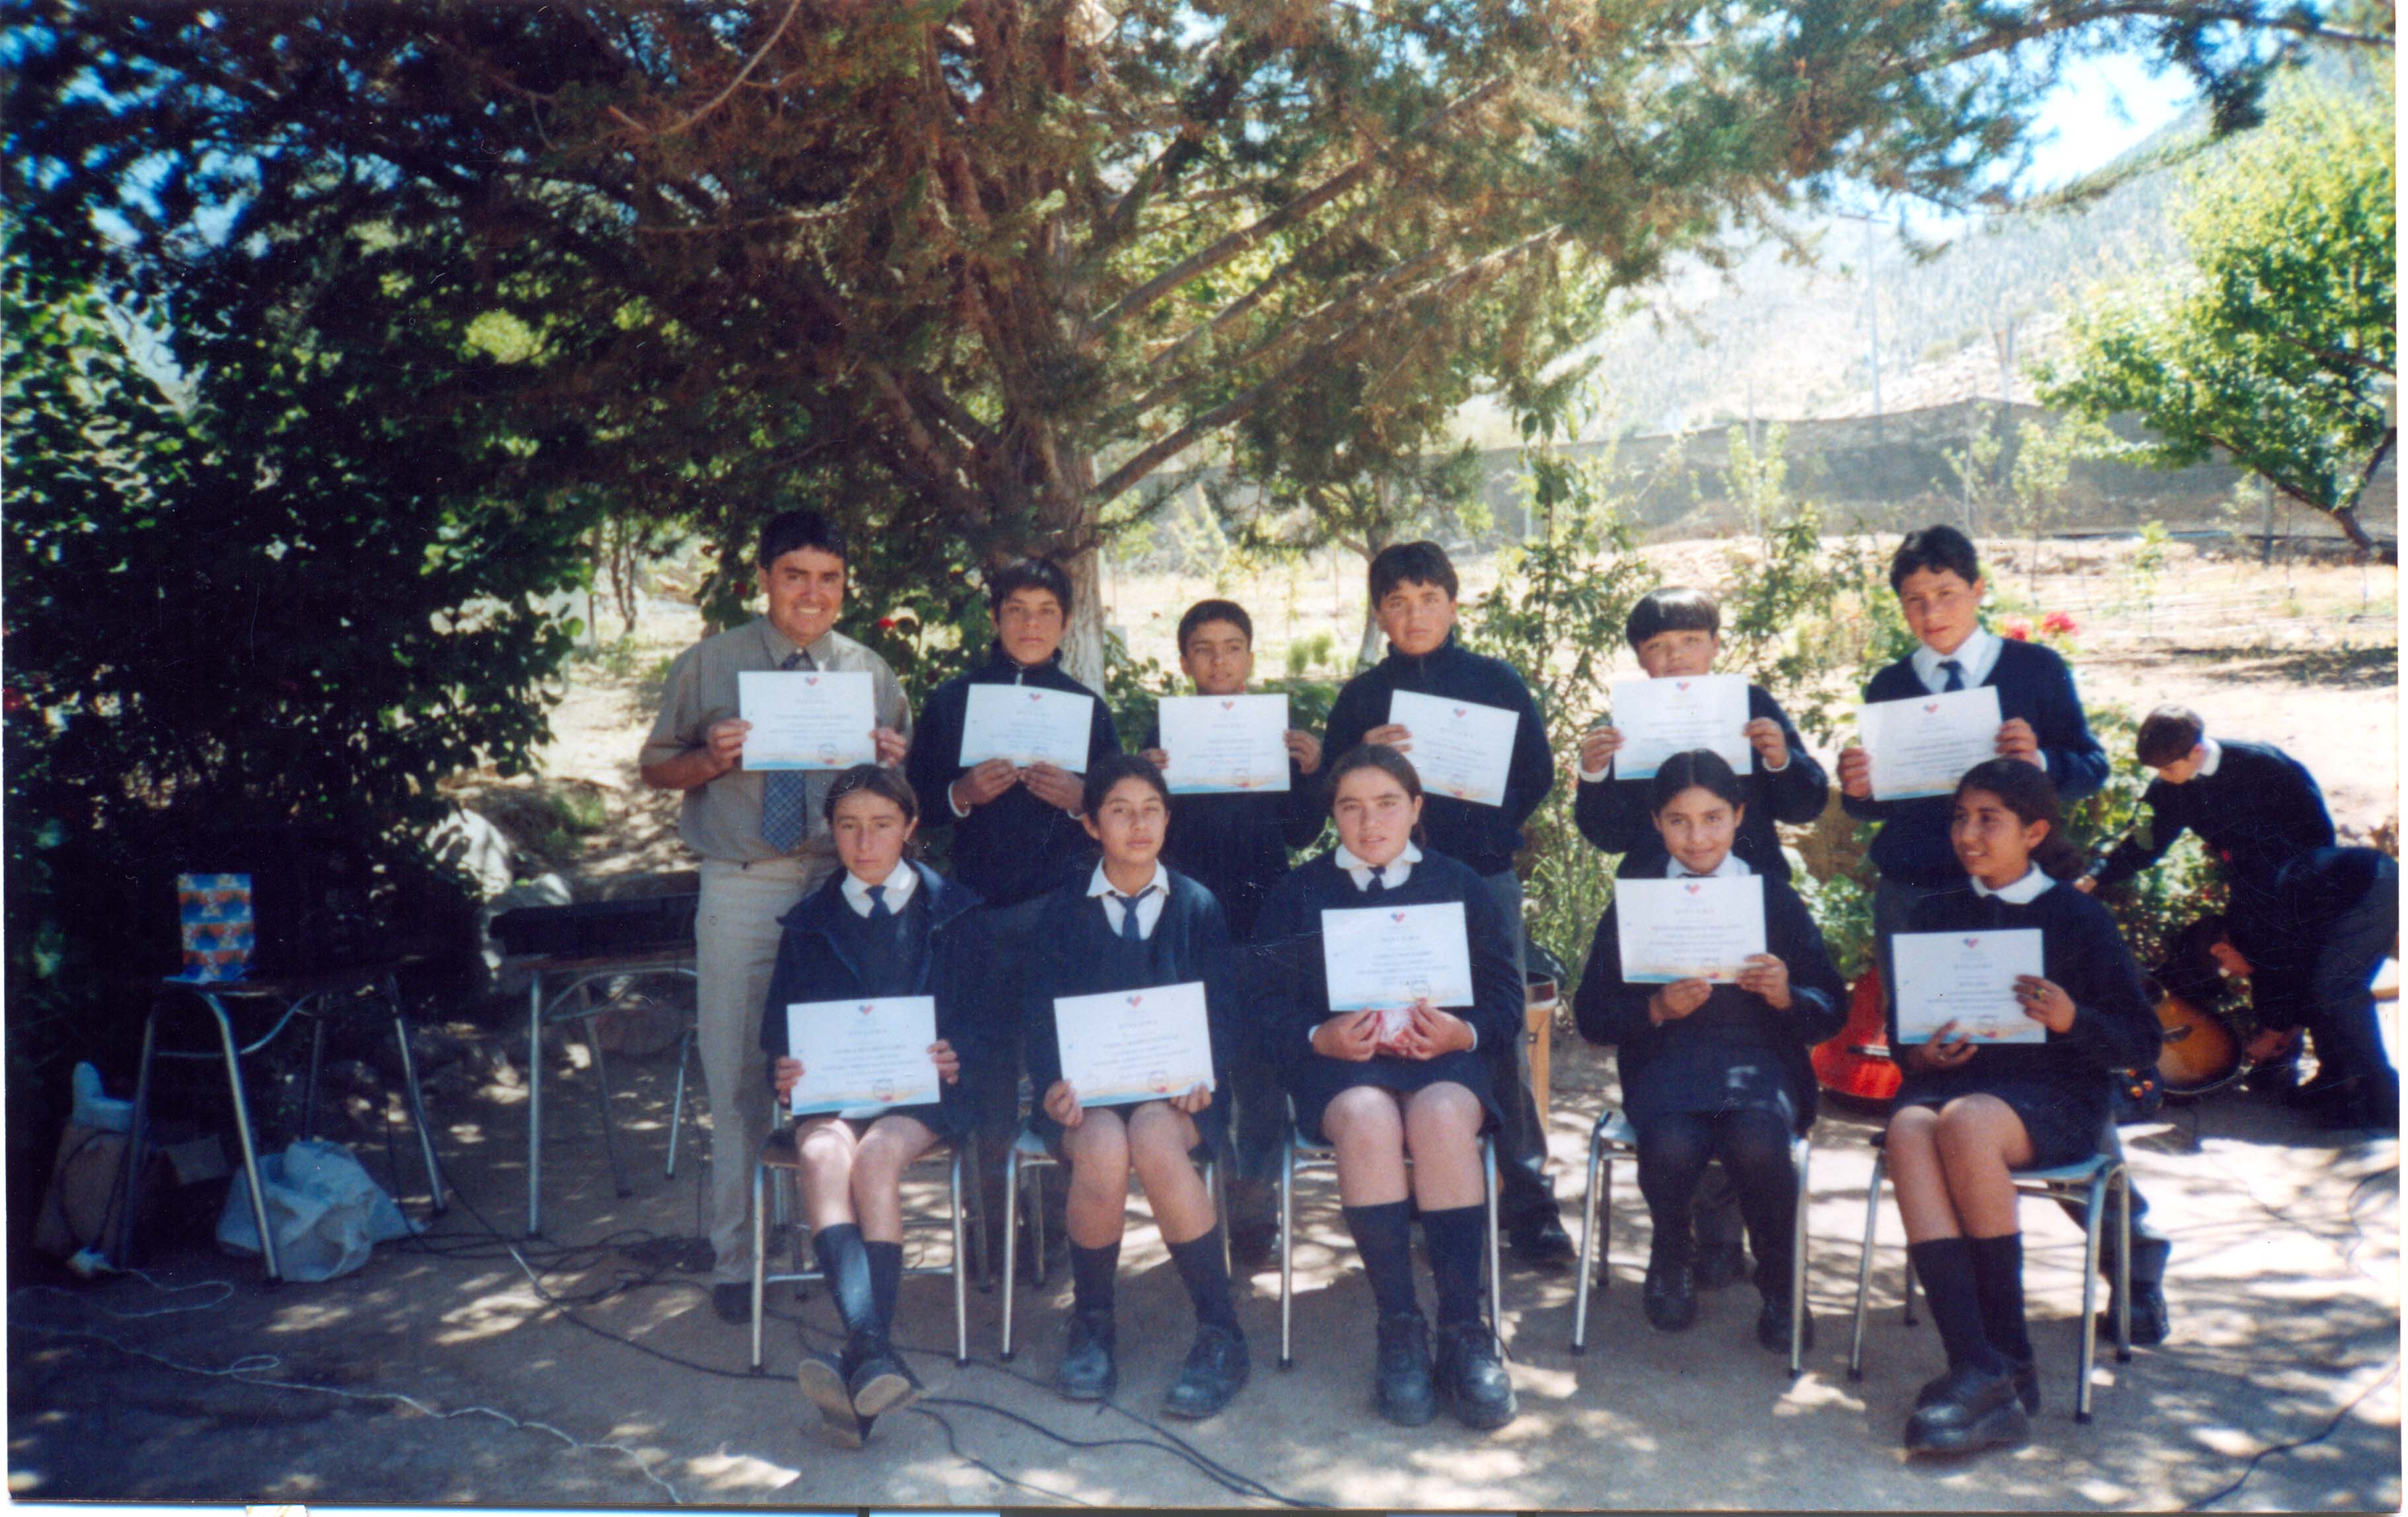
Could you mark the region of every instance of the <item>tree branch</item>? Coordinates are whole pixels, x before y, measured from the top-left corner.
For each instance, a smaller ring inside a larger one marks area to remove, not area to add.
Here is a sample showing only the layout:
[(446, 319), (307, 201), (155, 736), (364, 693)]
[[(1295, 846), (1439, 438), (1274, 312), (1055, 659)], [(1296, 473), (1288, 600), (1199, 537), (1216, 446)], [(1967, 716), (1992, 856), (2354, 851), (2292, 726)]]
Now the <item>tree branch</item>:
[(786, 10), (768, 37), (747, 60), (729, 82), (700, 107), (681, 120), (656, 130), (645, 131), (614, 106), (609, 111), (647, 138), (653, 139), (683, 133), (714, 111), (735, 93), (781, 38), (798, 11), (802, 0), (790, 0)]

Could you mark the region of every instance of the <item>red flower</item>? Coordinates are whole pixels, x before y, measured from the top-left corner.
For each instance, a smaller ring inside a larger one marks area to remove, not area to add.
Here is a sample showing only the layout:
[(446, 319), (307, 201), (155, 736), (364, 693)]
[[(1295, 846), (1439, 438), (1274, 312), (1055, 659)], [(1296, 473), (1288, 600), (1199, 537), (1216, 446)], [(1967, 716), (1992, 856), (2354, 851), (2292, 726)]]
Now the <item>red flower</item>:
[(2075, 620), (2067, 612), (2054, 611), (2046, 614), (2040, 624), (2042, 633), (2071, 636), (2076, 634), (2079, 629)]
[(11, 716), (20, 714), (30, 708), (30, 703), (22, 692), (12, 687), (0, 691), (0, 711)]
[(2011, 617), (2004, 620), (2001, 625), (2001, 633), (2005, 637), (2015, 640), (2028, 640), (2032, 631), (2031, 624), (2028, 619), (2021, 617)]
[(896, 624), (896, 620), (892, 617), (882, 617), (874, 623), (879, 631), (892, 631)]

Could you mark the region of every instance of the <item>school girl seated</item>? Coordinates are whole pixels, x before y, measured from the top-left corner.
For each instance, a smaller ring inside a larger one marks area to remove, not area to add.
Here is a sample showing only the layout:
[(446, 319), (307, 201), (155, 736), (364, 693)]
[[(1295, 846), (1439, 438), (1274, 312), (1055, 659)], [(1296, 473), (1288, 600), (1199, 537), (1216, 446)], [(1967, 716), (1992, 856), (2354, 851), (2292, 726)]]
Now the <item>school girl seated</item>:
[(1890, 1010), (1890, 1047), (1903, 1048), (1904, 1079), (1884, 1142), (1914, 1273), (1924, 1285), (1947, 1360), (1947, 1372), (1922, 1387), (1904, 1436), (1909, 1452), (1955, 1453), (2021, 1441), (2041, 1397), (2023, 1308), (2021, 1239), (2012, 1170), (2072, 1164), (2098, 1152), (2111, 1116), (2111, 1070), (2145, 1065), (2154, 1059), (2159, 1030), (2139, 970), (2105, 907), (2065, 883), (2083, 872), (2047, 772), (2018, 758), (1998, 758), (1969, 770), (1956, 788), (1948, 837), (1968, 881), (1918, 903), (1908, 921), (1910, 932), (1959, 934), (2030, 928), (2042, 932), (2042, 975), (2019, 977), (2015, 994), (2024, 1014), (2045, 1028), (2044, 1042), (1977, 1045), (1949, 1023), (1927, 1043), (1901, 1045), (1896, 1006)]
[(1808, 1049), (1836, 1035), (1845, 1022), (1846, 992), (1806, 906), (1784, 879), (1756, 873), (1732, 851), (1746, 814), (1741, 781), (1722, 756), (1703, 750), (1671, 756), (1650, 780), (1647, 813), (1668, 856), (1664, 879), (1755, 879), (1762, 892), (1767, 952), (1747, 956), (1731, 983), (1693, 978), (1664, 984), (1625, 980), (1618, 909), (1608, 906), (1573, 1001), (1583, 1037), (1616, 1046), (1625, 1113), (1637, 1133), (1639, 1180), (1654, 1228), (1643, 1301), (1648, 1321), (1660, 1331), (1685, 1331), (1698, 1314), (1689, 1212), (1708, 1163), (1719, 1158), (1733, 1180), (1754, 1254), (1761, 1309), (1755, 1334), (1765, 1349), (1786, 1352), (1791, 1327), (1797, 1182), (1790, 1144), (1813, 1120), (1818, 1091)]
[(858, 1448), (877, 1416), (916, 1398), (920, 1383), (891, 1345), (891, 1332), (902, 1267), (900, 1179), (905, 1168), (938, 1143), (968, 1133), (974, 1118), (958, 1086), (962, 1067), (996, 1056), (997, 1009), (981, 992), (993, 949), (976, 894), (907, 857), (918, 821), (916, 794), (898, 770), (863, 764), (832, 780), (824, 806), (842, 868), (781, 918), (782, 937), (763, 1015), (760, 1040), (777, 1098), (783, 1105), (806, 1071), (789, 1049), (789, 1006), (925, 995), (935, 999), (938, 1039), (927, 1051), (941, 1081), (939, 1103), (896, 1109), (869, 1108), (806, 1116), (795, 1124), (803, 1216), (847, 1337), (840, 1357), (805, 1353), (797, 1381), (835, 1442)]
[(1208, 890), (1160, 863), (1171, 799), (1160, 771), (1142, 756), (1111, 752), (1094, 761), (1084, 779), (1082, 821), (1103, 852), (1091, 876), (1054, 892), (1038, 916), (1024, 990), (1024, 1058), (1039, 1102), (1029, 1124), (1070, 1172), (1067, 1219), (1073, 1279), (1073, 1306), (1055, 1383), (1060, 1394), (1074, 1400), (1101, 1400), (1116, 1387), (1114, 1295), (1129, 1176), (1136, 1172), (1197, 1314), (1197, 1336), (1162, 1406), (1171, 1415), (1197, 1420), (1222, 1410), (1249, 1379), (1249, 1354), (1236, 1314), (1214, 1202), (1194, 1161), (1223, 1152), (1227, 1107), (1205, 1085), (1135, 1104), (1088, 1107), (1062, 1074), (1054, 999), (1203, 982), (1215, 1071), (1233, 1068), (1241, 1012), (1234, 952), (1221, 908)]
[[(1415, 845), (1424, 793), (1412, 765), (1394, 748), (1367, 743), (1333, 765), (1328, 790), (1339, 846), (1291, 871), (1266, 901), (1254, 933), (1256, 995), (1264, 1031), (1282, 1061), (1300, 1135), (1335, 1147), (1341, 1204), (1378, 1308), (1375, 1403), (1383, 1417), (1407, 1426), (1427, 1423), (1442, 1402), (1467, 1426), (1501, 1428), (1516, 1414), (1514, 1393), (1481, 1307), (1486, 1207), (1479, 1137), (1500, 1119), (1480, 1045), (1519, 1036), (1524, 992), (1511, 927), (1501, 919), (1495, 894), (1467, 865)], [(1393, 1017), (1378, 1009), (1332, 1014), (1321, 937), (1326, 910), (1447, 904), (1462, 907), (1474, 991), (1472, 1004), (1440, 1008), (1424, 998)], [(1420, 1214), (1438, 1294), (1436, 1362), (1412, 1269), (1408, 1188)]]

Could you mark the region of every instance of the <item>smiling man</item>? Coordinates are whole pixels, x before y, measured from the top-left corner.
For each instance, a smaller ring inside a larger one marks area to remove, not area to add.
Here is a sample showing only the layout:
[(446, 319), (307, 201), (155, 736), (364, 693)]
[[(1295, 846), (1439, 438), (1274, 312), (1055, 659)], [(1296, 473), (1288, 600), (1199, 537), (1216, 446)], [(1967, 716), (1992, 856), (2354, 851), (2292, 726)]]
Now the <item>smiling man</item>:
[(680, 837), (700, 858), (700, 898), (696, 920), (698, 1044), (714, 1124), (710, 1238), (715, 1251), (713, 1306), (723, 1320), (742, 1324), (750, 1319), (750, 1159), (768, 1133), (772, 1102), (756, 1068), (759, 1025), (780, 940), (780, 919), (838, 866), (822, 805), (833, 773), (752, 772), (742, 765), (748, 724), (738, 717), (738, 673), (782, 670), (862, 671), (872, 675), (878, 761), (897, 766), (907, 755), (912, 715), (893, 671), (876, 653), (834, 630), (847, 590), (847, 548), (840, 531), (816, 511), (794, 510), (778, 515), (763, 528), (756, 561), (766, 614), (687, 649), (668, 670), (661, 709), (639, 754), (640, 776), (648, 786), (682, 792)]

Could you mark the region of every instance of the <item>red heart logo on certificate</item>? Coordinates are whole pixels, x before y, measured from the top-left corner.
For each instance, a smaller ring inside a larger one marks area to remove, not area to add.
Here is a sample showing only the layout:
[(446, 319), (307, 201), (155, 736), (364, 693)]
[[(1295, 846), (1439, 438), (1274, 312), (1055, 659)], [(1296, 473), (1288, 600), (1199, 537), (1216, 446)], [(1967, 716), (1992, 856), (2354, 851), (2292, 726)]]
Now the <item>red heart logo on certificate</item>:
[(1964, 946), (1970, 949), (1977, 946), (1980, 939), (1976, 937), (1968, 937), (1963, 939)]
[(1923, 708), (1927, 714), (1936, 713), (1938, 708), (1938, 702), (1927, 702)]
[(1675, 680), (1677, 691), (1685, 693), (1690, 687), (1689, 681), (1684, 680)]
[(806, 680), (807, 686), (815, 686), (817, 681), (816, 674), (806, 674)]
[(1125, 997), (1125, 1004), (1135, 1007), (1140, 1004), (1143, 998), (1141, 995), (1131, 995)]
[(1221, 703), (1224, 710), (1234, 709), (1234, 699), (1225, 699)]
[(1699, 893), (1702, 885), (1696, 883), (1691, 883), (1684, 887), (1687, 894), (1694, 895)]
[(1406, 913), (1400, 910), (1391, 912), (1392, 922), (1399, 923), (1405, 920)]
[(1027, 695), (1028, 700), (1033, 703), (1041, 701), (1042, 697), (1041, 693), (1036, 692), (1029, 692)]
[(1453, 708), (1453, 713), (1455, 717), (1460, 718), (1464, 717), (1467, 713), (1467, 708), (1463, 707), (1456, 707)]
[(875, 1003), (863, 1003), (858, 1006), (858, 1012), (865, 1016), (872, 1014), (875, 1009)]

